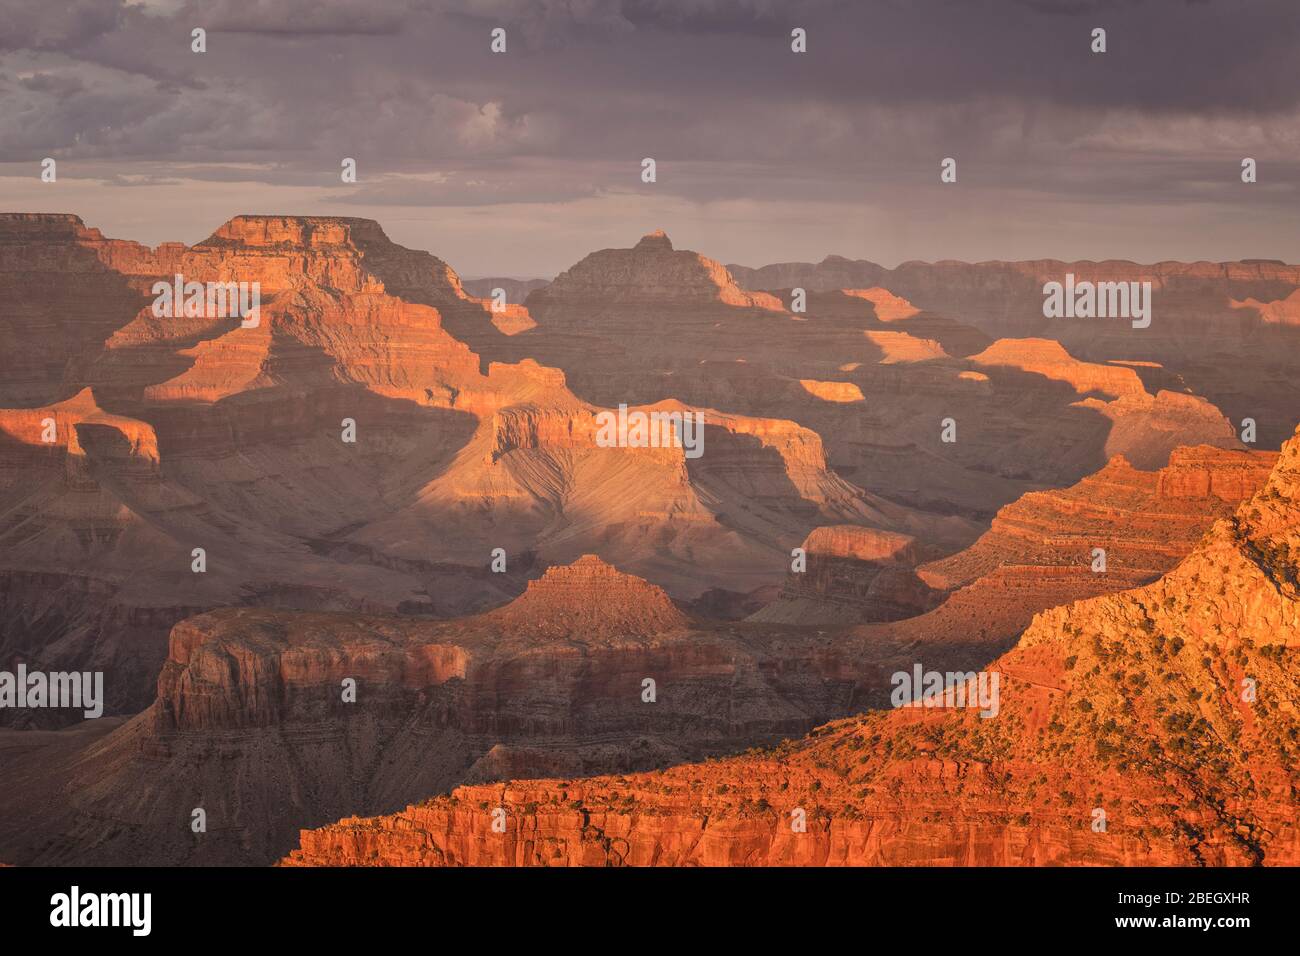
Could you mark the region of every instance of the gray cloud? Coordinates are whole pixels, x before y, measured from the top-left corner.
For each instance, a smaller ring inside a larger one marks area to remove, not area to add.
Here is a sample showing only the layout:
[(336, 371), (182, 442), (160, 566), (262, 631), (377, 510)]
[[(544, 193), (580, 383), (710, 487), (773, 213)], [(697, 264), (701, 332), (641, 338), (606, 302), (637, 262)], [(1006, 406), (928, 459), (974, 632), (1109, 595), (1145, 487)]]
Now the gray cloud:
[[(1188, 204), (1190, 229), (1206, 207), (1294, 201), (1300, 186), (1300, 88), (1292, 80), (1300, 36), (1292, 0), (1058, 0), (895, 0), (871, 4), (831, 0), (292, 0), (169, 0), (50, 3), (0, 0), (0, 162), (24, 164), (55, 155), (74, 178), (97, 170), (107, 183), (137, 186), (191, 181), (319, 191), (320, 202), (380, 210), (584, 204), (625, 195), (638, 202), (745, 203), (791, 215), (789, 203), (836, 204), (892, 221), (941, 222), (955, 195), (936, 190), (938, 159), (958, 158), (960, 190), (996, 210), (999, 196), (1036, 197), (1039, 203)], [(1235, 170), (1242, 154), (1257, 157), (1267, 180), (1244, 196)], [(644, 155), (659, 161), (660, 181), (649, 191), (636, 178)], [(356, 187), (338, 182), (339, 160), (355, 157), (362, 175)], [(500, 24), (510, 33), (506, 56), (489, 53), (489, 29)], [(1088, 34), (1095, 25), (1108, 30), (1109, 53), (1091, 54)], [(789, 29), (807, 28), (809, 53), (790, 53)], [(207, 54), (189, 51), (193, 26), (209, 30)], [(1043, 223), (1043, 255), (1050, 254), (1052, 222)]]
[(375, 0), (363, 4), (345, 0), (204, 0), (185, 4), (175, 17), (217, 33), (240, 33), (291, 36), (332, 35), (343, 36), (366, 35), (392, 35), (401, 31), (405, 18), (418, 12), (418, 3)]

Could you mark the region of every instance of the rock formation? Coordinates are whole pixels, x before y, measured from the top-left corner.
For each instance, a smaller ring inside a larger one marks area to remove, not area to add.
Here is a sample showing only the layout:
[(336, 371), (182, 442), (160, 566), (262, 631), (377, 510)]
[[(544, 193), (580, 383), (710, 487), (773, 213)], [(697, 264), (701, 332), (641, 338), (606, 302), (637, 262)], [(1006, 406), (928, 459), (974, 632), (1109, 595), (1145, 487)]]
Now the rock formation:
[(778, 599), (750, 617), (751, 621), (814, 624), (836, 624), (897, 620), (919, 615), (939, 602), (942, 592), (931, 589), (917, 576), (915, 540), (909, 536), (853, 526), (817, 527), (803, 543), (807, 566), (790, 572)]
[[(589, 551), (654, 578), (688, 600), (713, 587), (748, 592), (779, 579), (782, 556), (819, 523), (854, 522), (909, 532), (933, 524), (935, 546), (955, 548), (975, 532), (879, 499), (833, 473), (818, 434), (784, 419), (705, 409), (708, 456), (696, 461), (671, 448), (598, 447), (593, 422), (601, 408), (572, 395), (563, 372), (506, 350), (533, 323), (522, 305), (501, 313), (466, 292), (443, 260), (392, 244), (374, 221), (329, 217), (237, 216), (194, 247), (166, 243), (155, 249), (108, 239), (73, 216), (0, 216), (0, 290), (17, 305), (1, 331), (0, 409), (0, 573), (8, 584), (0, 611), (0, 665), (25, 660), (78, 669), (91, 659), (110, 666), (110, 712), (131, 713), (148, 704), (170, 626), (191, 613), (229, 605), (461, 615), (501, 604), (522, 590), (535, 565), (570, 561)], [(772, 307), (766, 298), (738, 292), (720, 266), (652, 236), (624, 268), (648, 296)], [(247, 328), (238, 316), (155, 316), (151, 291), (178, 275), (195, 282), (258, 282), (262, 293), (259, 320)], [(505, 575), (487, 570), (496, 547), (509, 553)], [(559, 288), (590, 287), (592, 274), (576, 270)], [(195, 548), (205, 551), (206, 571), (192, 572)], [(42, 441), (44, 420), (53, 419), (54, 441)], [(53, 711), (22, 720), (67, 720)]]
[[(661, 767), (799, 734), (832, 715), (851, 712), (867, 656), (812, 629), (732, 626), (690, 619), (659, 589), (587, 555), (565, 567), (551, 567), (508, 606), (453, 621), (241, 607), (195, 615), (174, 626), (152, 706), (124, 724), (95, 720), (57, 734), (0, 736), (8, 771), (31, 784), (0, 792), (0, 843), (8, 857), (23, 863), (265, 863), (288, 851), (298, 827), (361, 810), (380, 813), (463, 782), (545, 770), (584, 773)], [(204, 807), (212, 839), (195, 839), (176, 808)]]
[[(746, 298), (729, 271), (697, 254), (673, 249), (666, 236), (650, 235), (631, 248), (595, 252), (527, 299), (535, 325), (497, 349), (501, 355), (532, 355), (563, 370), (576, 395), (600, 405), (655, 402), (669, 395), (694, 406), (747, 416), (795, 420), (822, 435), (829, 466), (844, 478), (898, 503), (933, 512), (988, 516), (1030, 488), (1070, 484), (1122, 453), (1143, 468), (1159, 468), (1178, 444), (1208, 443), (1238, 448), (1235, 430), (1214, 405), (1187, 393), (1173, 373), (1139, 375), (1134, 368), (1109, 363), (1131, 357), (1125, 350), (1085, 363), (1051, 340), (1015, 338), (993, 343), (959, 311), (929, 312), (876, 283), (823, 292), (825, 284), (809, 285), (798, 312), (794, 287), (768, 286), (768, 299)], [(942, 423), (951, 417), (958, 425), (957, 441), (942, 441)]]
[(660, 229), (642, 237), (632, 249), (607, 249), (590, 255), (572, 268), (562, 273), (548, 286), (530, 293), (528, 300), (531, 308), (550, 311), (551, 305), (585, 303), (597, 308), (602, 302), (619, 309), (654, 308), (669, 303), (711, 305), (719, 304), (781, 312), (785, 310), (778, 300), (764, 293), (746, 293), (737, 287), (730, 273), (719, 263), (695, 252), (675, 250), (669, 237)]
[[(995, 338), (1045, 337), (1060, 342), (1073, 356), (1093, 362), (1133, 360), (1143, 363), (1149, 390), (1187, 391), (1205, 398), (1236, 424), (1246, 417), (1256, 419), (1261, 445), (1274, 448), (1292, 432), (1300, 418), (1300, 332), (1294, 320), (1296, 295), (1300, 288), (1300, 267), (1273, 260), (1139, 264), (1127, 261), (1075, 262), (1044, 260), (1017, 262), (906, 262), (893, 269), (831, 255), (820, 263), (787, 263), (752, 269), (734, 265), (728, 267), (741, 289), (770, 291), (799, 287), (831, 294), (833, 290), (880, 287), (928, 312), (957, 319)], [(1136, 330), (1122, 320), (1048, 319), (1043, 316), (1043, 284), (1063, 281), (1067, 273), (1089, 282), (1151, 282), (1153, 318), (1150, 327)]]
[[(891, 627), (863, 627), (860, 634), (870, 643), (907, 641), (995, 648), (1019, 635), (1036, 612), (1080, 598), (1123, 590), (1154, 580), (1188, 554), (1212, 523), (1261, 487), (1277, 458), (1276, 453), (1228, 451), (1209, 446), (1175, 448), (1166, 467), (1156, 472), (1139, 470), (1117, 455), (1104, 469), (1068, 488), (1027, 494), (999, 511), (988, 530), (967, 549), (921, 564), (911, 538), (858, 527), (817, 528), (805, 542), (807, 570), (790, 572), (777, 599), (751, 615), (752, 621), (839, 624), (893, 621)], [(1098, 546), (1105, 551), (1105, 571), (1094, 570)]]
[[(1272, 801), (1292, 728), (1265, 695), (1244, 731), (1204, 701), (1233, 665), (1278, 681), (1291, 665), (1262, 631), (1228, 632), (1255, 611), (1285, 637), (1294, 620), (1249, 571), (1260, 567), (1285, 597), (1295, 564), (1287, 526), (1294, 455), (1242, 450), (1241, 418), (1258, 417), (1261, 446), (1276, 445), (1294, 411), (1292, 271), (1273, 264), (1077, 264), (1078, 275), (1152, 278), (1158, 313), (1150, 329), (1042, 324), (1039, 286), (1061, 263), (862, 267), (849, 261), (734, 272), (653, 232), (629, 248), (595, 252), (549, 283), (465, 284), (445, 260), (391, 243), (377, 222), (341, 217), (238, 215), (195, 246), (113, 241), (69, 214), (0, 214), (0, 488), (0, 665), (105, 671), (108, 717), (76, 725), (69, 711), (0, 709), (0, 856), (17, 863), (266, 863), (289, 851), (298, 829), (440, 796), (408, 823), (353, 823), (304, 837), (301, 860), (736, 862), (1186, 860), (1294, 859)], [(915, 664), (976, 671), (1010, 648), (1004, 666), (1034, 679), (1007, 687), (1006, 723), (894, 714), (854, 718), (771, 756), (689, 764), (802, 735), (821, 722), (889, 705), (890, 676)], [(1150, 806), (1114, 848), (1079, 842), (1070, 817), (1023, 768), (1044, 760), (1057, 792), (1075, 787), (1054, 724), (1086, 738), (1083, 713), (1105, 713), (1148, 758), (1087, 765), (1104, 782)], [(1223, 649), (1235, 665), (1180, 658), (1169, 682), (1125, 601), (1171, 580), (1181, 589), (1150, 618)], [(254, 322), (222, 310), (155, 314), (155, 287), (179, 277), (204, 284), (257, 283), (261, 304)], [(1156, 786), (1149, 741), (1173, 714), (1178, 732), (1228, 734), (1223, 789), (1162, 749), (1167, 789)], [(605, 414), (702, 416), (702, 448), (597, 439)], [(772, 810), (796, 792), (809, 812), (808, 841), (787, 844)], [(540, 842), (488, 843), (480, 817), (504, 799), (515, 835), (546, 832)], [(1134, 706), (1126, 693), (1186, 680), (1200, 715), (1150, 692)], [(1068, 628), (1083, 626), (1055, 606), (1096, 607), (1102, 651)], [(1208, 528), (1255, 495), (1195, 553), (1236, 569), (1224, 579), (1191, 552)], [(1100, 671), (1064, 667), (1048, 622), (1061, 622), (1071, 657)], [(188, 812), (203, 806), (211, 826), (202, 840), (188, 829)], [(1113, 677), (1110, 654), (1149, 684)], [(794, 547), (806, 549), (807, 571), (788, 573)], [(1106, 573), (1090, 569), (1094, 547), (1106, 549)], [(397, 827), (417, 842), (386, 842)]]
[[(91, 746), (41, 737), (15, 752), (8, 765), (38, 781), (24, 791), (41, 809), (0, 805), (22, 828), (0, 836), (0, 849), (19, 862), (113, 861), (145, 854), (156, 862), (255, 862), (283, 849), (297, 826), (362, 810), (383, 811), (460, 784), (522, 777), (647, 769), (779, 739), (829, 717), (889, 705), (889, 675), (919, 660), (944, 669), (979, 669), (1012, 643), (1036, 612), (1083, 596), (1112, 593), (1153, 580), (1190, 552), (1209, 525), (1263, 483), (1277, 455), (1182, 448), (1159, 474), (1137, 471), (1120, 459), (1072, 489), (1029, 495), (1000, 513), (989, 532), (960, 554), (920, 566), (913, 538), (849, 525), (818, 528), (807, 538), (808, 571), (790, 575), (785, 590), (747, 623), (721, 624), (694, 619), (649, 582), (621, 573), (590, 554), (547, 571), (506, 607), (452, 622), (239, 608), (195, 616), (174, 626), (153, 707)], [(195, 845), (171, 826), (168, 808), (216, 800), (228, 836)], [(1103, 575), (1090, 570), (1091, 547), (1105, 542), (1111, 564)], [(49, 780), (80, 780), (71, 794), (50, 795)], [(341, 701), (342, 681), (357, 680), (357, 704)], [(184, 770), (216, 762), (220, 777)], [(655, 703), (642, 699), (647, 676), (655, 681)], [(56, 836), (57, 851), (33, 846)]]
[[(1295, 816), (1300, 752), (1296, 653), (1300, 643), (1300, 439), (1289, 440), (1263, 488), (1218, 523), (1190, 556), (1153, 584), (1063, 606), (1039, 614), (1013, 649), (987, 667), (1001, 676), (998, 713), (990, 718), (968, 707), (908, 707), (833, 723), (767, 752), (653, 773), (564, 780), (532, 780), (462, 788), (389, 817), (351, 818), (301, 835), (301, 846), (284, 861), (293, 865), (1294, 865), (1300, 861), (1300, 829)], [(505, 809), (505, 832), (492, 830), (490, 808)]]

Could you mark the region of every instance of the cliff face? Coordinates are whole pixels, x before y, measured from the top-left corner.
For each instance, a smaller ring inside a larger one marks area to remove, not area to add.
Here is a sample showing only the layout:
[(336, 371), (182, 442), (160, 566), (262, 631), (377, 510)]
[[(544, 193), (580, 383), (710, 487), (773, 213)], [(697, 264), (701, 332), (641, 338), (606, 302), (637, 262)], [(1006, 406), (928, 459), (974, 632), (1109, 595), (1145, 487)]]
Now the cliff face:
[[(1086, 570), (1109, 590), (1120, 590), (1153, 580), (1186, 555), (1216, 518), (1228, 516), (1235, 505), (1261, 488), (1277, 460), (1277, 453), (1232, 451), (1206, 446), (1180, 447), (1171, 454), (1169, 464), (1157, 471), (1140, 470), (1118, 455), (1101, 470), (1068, 488), (1030, 493), (999, 511), (988, 530), (973, 546), (950, 557), (925, 565), (921, 575), (935, 587), (961, 587), (999, 568), (1057, 567)], [(1105, 571), (1093, 573), (1094, 547), (1105, 550)]]
[(1207, 446), (1179, 448), (1171, 455), (1168, 466), (1158, 471), (1156, 493), (1160, 499), (1167, 501), (1182, 499), (1217, 498), (1230, 505), (1254, 494), (1264, 482), (1277, 460), (1277, 454), (1272, 452), (1256, 452), (1248, 455)]
[(145, 288), (130, 275), (116, 271), (108, 262), (129, 264), (152, 258), (148, 247), (105, 239), (96, 229), (88, 229), (77, 216), (49, 214), (6, 214), (0, 217), (0, 292), (7, 302), (6, 321), (0, 324), (0, 406), (30, 406), (55, 403), (77, 393), (85, 382), (65, 387), (63, 376), (85, 376), (88, 364), (107, 338), (148, 302)]
[[(898, 864), (1003, 865), (1294, 865), (1300, 861), (1300, 829), (1295, 818), (1300, 744), (1297, 649), (1300, 645), (1300, 442), (1288, 441), (1265, 486), (1216, 526), (1191, 555), (1156, 582), (1136, 589), (1070, 604), (1039, 614), (1013, 649), (988, 667), (1002, 676), (998, 715), (986, 719), (970, 708), (906, 708), (835, 723), (768, 753), (644, 774), (577, 780), (547, 780), (463, 788), (390, 817), (348, 819), (302, 835), (300, 848), (284, 861), (291, 865), (703, 865)], [(504, 833), (492, 830), (492, 809), (505, 808)], [(807, 829), (791, 825), (802, 810)]]

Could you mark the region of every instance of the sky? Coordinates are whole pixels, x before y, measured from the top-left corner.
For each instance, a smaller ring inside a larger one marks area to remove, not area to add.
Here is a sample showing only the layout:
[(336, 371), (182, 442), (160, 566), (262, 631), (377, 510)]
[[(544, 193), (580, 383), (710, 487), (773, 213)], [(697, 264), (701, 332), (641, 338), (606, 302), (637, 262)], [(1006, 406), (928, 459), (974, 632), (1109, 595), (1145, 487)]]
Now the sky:
[[(1300, 263), (1300, 4), (1295, 0), (278, 0), (0, 0), (0, 211), (74, 212), (109, 236), (146, 242), (200, 241), (237, 213), (344, 215), (377, 219), (394, 241), (440, 255), (464, 276), (551, 277), (598, 248), (631, 246), (644, 233), (662, 227), (676, 243), (727, 263), (817, 261), (832, 254), (893, 265), (909, 259), (1279, 259)], [(1256, 159), (1258, 182), (1241, 182), (1244, 157)], [(357, 183), (341, 181), (342, 159), (356, 159)], [(939, 180), (943, 159), (956, 159), (957, 182)], [(41, 160), (57, 162), (57, 182), (41, 182)], [(807, 53), (790, 50), (794, 28), (806, 30)], [(191, 30), (205, 29), (207, 52), (192, 52)], [(1091, 52), (1093, 29), (1106, 30), (1106, 53)], [(506, 53), (489, 49), (495, 28), (506, 30)], [(645, 157), (656, 160), (656, 182), (641, 182)]]

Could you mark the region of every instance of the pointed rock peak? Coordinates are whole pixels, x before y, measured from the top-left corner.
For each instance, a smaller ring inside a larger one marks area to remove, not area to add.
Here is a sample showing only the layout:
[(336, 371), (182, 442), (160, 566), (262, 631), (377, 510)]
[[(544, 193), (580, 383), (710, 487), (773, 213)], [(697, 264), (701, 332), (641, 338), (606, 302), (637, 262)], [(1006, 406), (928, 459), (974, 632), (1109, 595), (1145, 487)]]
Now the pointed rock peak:
[(543, 580), (579, 575), (605, 575), (625, 577), (632, 577), (628, 575), (624, 575), (597, 555), (591, 554), (586, 554), (567, 565), (556, 565), (549, 568), (543, 576)]
[(733, 277), (723, 265), (692, 250), (676, 250), (665, 233), (660, 230), (642, 237), (634, 248), (605, 249), (590, 254), (560, 275), (548, 286), (533, 293), (529, 298), (529, 309), (542, 318), (547, 307), (563, 303), (569, 307), (606, 309), (612, 302), (619, 308), (640, 308), (668, 303), (718, 303), (783, 311), (780, 301), (766, 293), (748, 293), (739, 289)]
[(567, 634), (577, 637), (602, 636), (647, 636), (675, 630), (687, 625), (687, 619), (662, 589), (638, 577), (621, 572), (598, 557), (588, 554), (567, 565), (550, 567), (542, 577), (529, 583), (526, 593), (488, 616), (516, 630), (549, 636)]
[(319, 249), (324, 250), (346, 247), (355, 248), (363, 242), (391, 242), (375, 220), (347, 217), (252, 215), (245, 214), (234, 217), (217, 229), (212, 236), (197, 245), (208, 247), (215, 246), (281, 249)]
[(671, 241), (665, 232), (660, 228), (645, 235), (640, 239), (635, 248), (645, 250), (653, 250), (670, 252), (674, 249)]
[(50, 407), (63, 410), (90, 413), (95, 413), (101, 411), (95, 399), (92, 386), (85, 386), (72, 396)]

